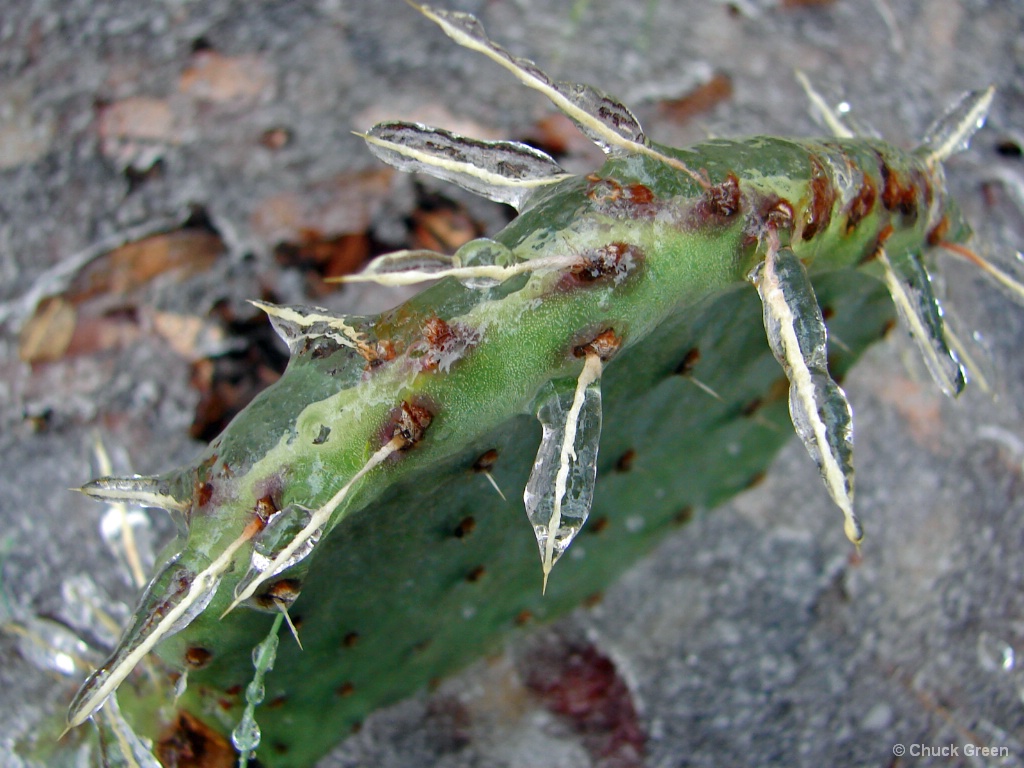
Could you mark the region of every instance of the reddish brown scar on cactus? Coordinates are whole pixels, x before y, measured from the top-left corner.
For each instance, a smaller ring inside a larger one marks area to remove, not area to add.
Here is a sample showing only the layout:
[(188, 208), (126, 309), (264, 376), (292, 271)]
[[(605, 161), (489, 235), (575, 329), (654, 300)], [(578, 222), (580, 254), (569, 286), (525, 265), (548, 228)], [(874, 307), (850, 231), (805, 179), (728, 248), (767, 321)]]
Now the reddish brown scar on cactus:
[(403, 402), (400, 409), (393, 418), (394, 427), (390, 434), (390, 439), (401, 438), (403, 444), (399, 450), (406, 450), (416, 445), (423, 437), (433, 418), (433, 413), (425, 407), (409, 402)]
[(603, 331), (590, 341), (574, 347), (573, 354), (577, 357), (584, 357), (589, 354), (597, 355), (604, 363), (612, 358), (621, 346), (622, 338), (616, 335), (613, 329), (609, 328)]

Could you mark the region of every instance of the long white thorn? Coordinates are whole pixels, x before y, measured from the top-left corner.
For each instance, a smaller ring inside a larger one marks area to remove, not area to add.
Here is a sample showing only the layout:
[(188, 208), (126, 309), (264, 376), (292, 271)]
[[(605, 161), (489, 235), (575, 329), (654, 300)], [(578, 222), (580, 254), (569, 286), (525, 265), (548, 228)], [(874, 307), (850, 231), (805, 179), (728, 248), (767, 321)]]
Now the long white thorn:
[(279, 610), (283, 615), (292, 635), (300, 650), (304, 650), (301, 642), (297, 628), (291, 619), (290, 616), (287, 605), (282, 600), (275, 600), (274, 602)]
[(331, 516), (355, 485), (373, 469), (407, 444), (403, 437), (395, 436), (371, 456), (363, 467), (327, 502), (314, 512), (306, 526), (275, 557), (259, 577), (252, 582), (228, 607), (221, 616), (222, 619), (241, 603), (250, 598), (265, 581), (275, 575), (279, 567), (291, 558), (294, 553), (323, 527), (329, 521)]
[(69, 729), (82, 724), (101, 706), (138, 664), (188, 611), (193, 605), (215, 587), (221, 577), (230, 567), (237, 550), (252, 538), (259, 529), (258, 524), (254, 522), (249, 524), (235, 540), (231, 542), (213, 562), (193, 579), (185, 596), (159, 620), (157, 624), (136, 647), (115, 665), (101, 684), (69, 711), (67, 725)]
[(502, 500), (507, 502), (507, 499), (505, 495), (491, 473), (488, 471), (483, 471), (483, 474), (494, 489), (502, 499)]
[(1024, 285), (1008, 274), (972, 250), (956, 243), (940, 242), (938, 246), (945, 250), (961, 257), (973, 264), (1015, 294), (1020, 300), (1024, 300)]
[(827, 103), (822, 95), (814, 88), (809, 79), (802, 70), (796, 69), (795, 74), (798, 81), (803, 88), (809, 100), (819, 113), (830, 131), (836, 136), (842, 138), (855, 138), (855, 133), (842, 123), (832, 107)]
[(328, 282), (351, 283), (360, 283), (367, 282), (392, 287), (412, 285), (424, 282), (438, 280), (445, 277), (454, 277), (458, 279), (491, 279), (501, 282), (521, 274), (560, 269), (572, 266), (579, 261), (578, 257), (570, 255), (537, 258), (506, 266), (496, 265), (484, 265), (450, 268), (432, 271), (418, 269), (390, 272), (366, 272), (329, 279)]

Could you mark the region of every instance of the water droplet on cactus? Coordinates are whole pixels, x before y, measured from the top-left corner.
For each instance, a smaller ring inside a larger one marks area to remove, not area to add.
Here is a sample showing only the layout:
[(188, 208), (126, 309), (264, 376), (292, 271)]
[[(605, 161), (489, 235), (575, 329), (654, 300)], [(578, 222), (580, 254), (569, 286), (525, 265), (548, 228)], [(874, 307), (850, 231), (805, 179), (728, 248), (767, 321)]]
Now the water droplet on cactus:
[[(507, 267), (520, 261), (507, 246), (496, 241), (484, 238), (479, 238), (471, 241), (460, 248), (454, 256), (455, 265), (461, 267), (494, 266)], [(463, 284), (472, 289), (487, 289), (497, 285), (502, 281), (493, 277), (470, 277), (459, 279)]]
[(263, 700), (265, 696), (264, 676), (273, 668), (279, 642), (278, 633), (283, 617), (278, 615), (265, 638), (252, 649), (252, 660), (255, 671), (252, 680), (247, 684), (245, 696), (246, 704), (241, 719), (232, 731), (231, 741), (242, 757), (241, 766), (246, 765), (249, 755), (258, 748), (261, 741), (261, 730), (255, 718), (255, 709)]
[(275, 567), (272, 572), (268, 572), (275, 559), (304, 529), (310, 522), (315, 511), (301, 505), (293, 504), (273, 515), (267, 525), (254, 539), (249, 570), (236, 587), (234, 593), (237, 598), (255, 581), (270, 578), (301, 561), (311, 553), (319, 540), (321, 532), (319, 531), (312, 535), (287, 558)]
[(265, 697), (265, 687), (262, 681), (254, 679), (246, 686), (246, 701), (256, 705), (262, 703)]
[(524, 504), (538, 542), (545, 581), (553, 565), (565, 551), (588, 517), (592, 502), (596, 477), (596, 464), (602, 420), (600, 381), (601, 360), (595, 355), (588, 355), (583, 371), (574, 389), (549, 383), (539, 400), (537, 415), (543, 430), (542, 439), (524, 495)]
[(254, 717), (250, 712), (246, 712), (243, 716), (241, 720), (232, 731), (231, 738), (232, 743), (236, 750), (241, 754), (247, 754), (252, 752), (258, 748), (261, 740), (261, 731), (259, 726)]
[(186, 691), (188, 683), (188, 670), (183, 670), (174, 685), (174, 701), (177, 702)]

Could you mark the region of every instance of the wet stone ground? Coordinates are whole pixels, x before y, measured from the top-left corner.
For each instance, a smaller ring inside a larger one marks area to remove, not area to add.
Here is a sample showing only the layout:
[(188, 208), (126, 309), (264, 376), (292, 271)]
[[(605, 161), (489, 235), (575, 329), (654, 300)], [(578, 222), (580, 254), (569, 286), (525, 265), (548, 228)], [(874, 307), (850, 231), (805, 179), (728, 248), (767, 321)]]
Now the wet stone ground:
[[(100, 610), (120, 620), (135, 597), (131, 564), (116, 562), (107, 510), (65, 490), (98, 474), (95, 444), (103, 442), (116, 472), (154, 472), (186, 460), (282, 368), (284, 355), (246, 298), (319, 303), (341, 311), (370, 312), (398, 300), (397, 294), (328, 287), (321, 278), (353, 271), (375, 254), (402, 247), (448, 248), (501, 226), (509, 213), (433, 182), (394, 175), (375, 162), (352, 132), (387, 118), (420, 120), (479, 137), (531, 139), (580, 172), (600, 160), (542, 101), (496, 67), (460, 49), (400, 1), (340, 0), (276, 3), (91, 0), (6, 0), (0, 19), (0, 600), (1, 763), (18, 766), (15, 748), (61, 710), (114, 631), (96, 620)], [(965, 336), (977, 332), (996, 397), (973, 390), (954, 403), (938, 394), (899, 337), (881, 346), (844, 382), (857, 416), (858, 508), (870, 536), (856, 558), (802, 448), (794, 440), (761, 486), (680, 531), (591, 606), (421, 695), (375, 715), (323, 762), (323, 766), (567, 767), (1024, 765), (1024, 312), (962, 262), (945, 260), (941, 286)], [(978, 249), (1008, 265), (1024, 244), (1024, 11), (1018, 2), (843, 0), (823, 1), (645, 2), (525, 0), (515, 3), (453, 2), (480, 16), (494, 38), (564, 79), (594, 83), (630, 104), (655, 139), (678, 145), (714, 135), (818, 133), (792, 72), (797, 65), (897, 145), (912, 145), (935, 115), (965, 89), (997, 85), (989, 127), (948, 168), (949, 183), (976, 229)], [(169, 537), (170, 522), (149, 512), (131, 517), (143, 562)], [(956, 756), (921, 756), (952, 744)]]

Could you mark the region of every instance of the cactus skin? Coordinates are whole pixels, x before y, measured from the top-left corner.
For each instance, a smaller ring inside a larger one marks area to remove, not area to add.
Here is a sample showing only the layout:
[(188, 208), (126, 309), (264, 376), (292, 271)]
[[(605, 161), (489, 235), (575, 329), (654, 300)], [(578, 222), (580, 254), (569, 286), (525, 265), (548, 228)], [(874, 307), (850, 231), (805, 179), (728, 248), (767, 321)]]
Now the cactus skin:
[[(276, 605), (288, 603), (304, 649), (283, 637), (257, 718), (264, 733), (257, 757), (267, 766), (308, 766), (375, 708), (407, 695), (488, 651), (517, 625), (556, 617), (591, 597), (674, 526), (757, 482), (787, 437), (786, 380), (765, 341), (761, 304), (747, 277), (766, 256), (769, 232), (806, 264), (832, 334), (844, 343), (829, 355), (830, 374), (838, 379), (891, 325), (895, 314), (874, 256), (881, 250), (918, 255), (941, 239), (962, 242), (969, 231), (945, 195), (940, 165), (872, 140), (802, 141), (757, 137), (678, 150), (645, 143), (650, 152), (616, 151), (593, 175), (555, 180), (526, 196), (521, 216), (494, 238), (520, 262), (569, 257), (568, 265), (530, 272), (481, 290), (449, 278), (377, 318), (338, 318), (267, 308), (293, 352), (286, 374), (259, 397), (190, 466), (157, 478), (97, 481), (82, 489), (95, 496), (125, 498), (182, 511), (189, 533), (179, 556), (155, 578), (117, 652), (83, 687), (68, 719), (73, 726), (87, 718), (134, 665), (131, 652), (158, 638), (157, 652), (171, 669), (188, 671), (188, 688), (175, 707), (226, 735), (239, 719), (252, 669), (251, 649), (267, 634)], [(504, 502), (479, 473), (482, 460), (503, 490), (524, 487), (540, 436), (532, 414), (538, 393), (549, 382), (571, 387), (582, 366), (580, 350), (610, 329), (621, 343), (602, 378), (606, 406), (592, 520), (541, 596), (536, 542), (517, 502)], [(365, 472), (332, 512), (313, 554), (262, 584), (254, 600), (226, 614), (250, 565), (252, 541), (279, 510), (321, 509), (360, 472)], [(169, 763), (183, 720), (160, 710), (146, 684), (121, 688), (118, 699), (138, 729), (159, 741), (157, 753)], [(203, 592), (177, 633), (160, 624), (192, 590)], [(860, 177), (847, 189), (834, 171), (837, 156)]]

